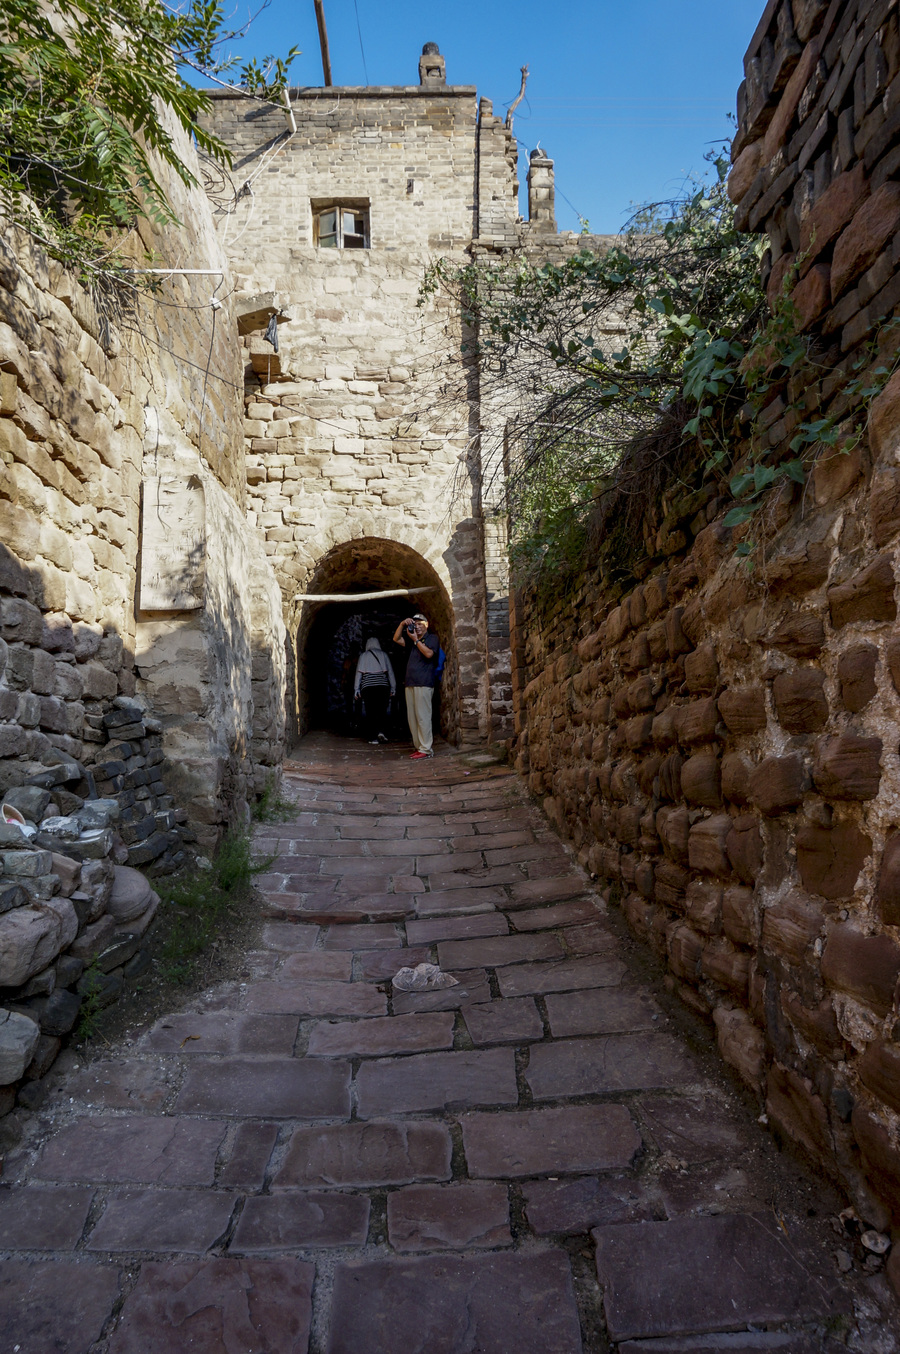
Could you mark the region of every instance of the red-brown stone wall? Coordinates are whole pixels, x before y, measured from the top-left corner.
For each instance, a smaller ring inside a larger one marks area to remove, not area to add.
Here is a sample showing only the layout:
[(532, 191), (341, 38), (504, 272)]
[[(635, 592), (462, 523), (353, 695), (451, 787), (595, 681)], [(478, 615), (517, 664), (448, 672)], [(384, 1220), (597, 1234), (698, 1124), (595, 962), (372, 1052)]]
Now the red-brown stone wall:
[[(672, 988), (714, 1021), (721, 1054), (760, 1097), (770, 1121), (842, 1180), (869, 1225), (900, 1224), (900, 707), (900, 374), (858, 418), (864, 433), (851, 451), (824, 449), (806, 486), (783, 489), (753, 532), (759, 543), (749, 561), (736, 556), (734, 536), (721, 524), (728, 504), (712, 485), (665, 509), (643, 534), (649, 550), (624, 585), (589, 565), (576, 590), (550, 608), (520, 591), (512, 607), (517, 764), (554, 823), (572, 840), (583, 863), (621, 904), (631, 929), (667, 960)], [(763, 270), (772, 290), (800, 259), (795, 300), (802, 328), (814, 338), (816, 365), (805, 390), (774, 391), (762, 419), (770, 447), (785, 452), (799, 414), (787, 406), (805, 393), (807, 415), (853, 413), (845, 391), (852, 362), (863, 352), (897, 349), (897, 333), (884, 327), (900, 304), (900, 35), (896, 2), (782, 0), (768, 5), (748, 53), (730, 187), (742, 227), (770, 237)]]

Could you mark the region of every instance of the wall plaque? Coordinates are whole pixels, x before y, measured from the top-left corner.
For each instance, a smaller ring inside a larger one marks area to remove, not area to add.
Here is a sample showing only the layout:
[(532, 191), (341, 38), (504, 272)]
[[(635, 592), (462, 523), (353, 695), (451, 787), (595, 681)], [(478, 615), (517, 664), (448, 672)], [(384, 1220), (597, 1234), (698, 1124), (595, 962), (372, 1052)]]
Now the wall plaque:
[(143, 481), (140, 604), (141, 611), (179, 611), (201, 609), (204, 604), (206, 563), (206, 529), (205, 496), (202, 481), (198, 476), (165, 475)]

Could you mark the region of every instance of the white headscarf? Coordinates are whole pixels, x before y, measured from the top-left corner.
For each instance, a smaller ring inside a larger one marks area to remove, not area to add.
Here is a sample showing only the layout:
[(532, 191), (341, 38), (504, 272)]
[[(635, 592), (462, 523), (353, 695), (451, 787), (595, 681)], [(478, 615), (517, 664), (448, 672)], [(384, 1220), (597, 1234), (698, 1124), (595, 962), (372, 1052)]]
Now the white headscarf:
[(362, 674), (368, 674), (373, 675), (382, 674), (387, 676), (392, 694), (396, 692), (396, 683), (393, 669), (388, 656), (382, 649), (379, 641), (375, 636), (367, 640), (365, 650), (358, 659), (355, 676), (354, 695), (359, 695)]

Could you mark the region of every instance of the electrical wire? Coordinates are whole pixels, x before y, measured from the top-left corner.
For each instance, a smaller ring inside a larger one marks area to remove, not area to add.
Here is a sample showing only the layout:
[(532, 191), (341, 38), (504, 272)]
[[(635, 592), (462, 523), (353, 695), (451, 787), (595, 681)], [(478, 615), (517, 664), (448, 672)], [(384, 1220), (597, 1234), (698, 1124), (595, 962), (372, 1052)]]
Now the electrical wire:
[(354, 7), (356, 16), (356, 20), (365, 78), (366, 85), (369, 86), (369, 79), (368, 75), (360, 22), (358, 4), (358, 0), (354, 0)]

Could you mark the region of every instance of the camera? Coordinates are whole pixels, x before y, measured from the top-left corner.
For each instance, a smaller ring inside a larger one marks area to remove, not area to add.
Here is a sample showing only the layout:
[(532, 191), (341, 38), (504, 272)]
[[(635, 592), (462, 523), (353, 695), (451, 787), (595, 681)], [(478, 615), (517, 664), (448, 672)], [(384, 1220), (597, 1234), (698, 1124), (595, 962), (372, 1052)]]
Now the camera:
[(416, 635), (416, 629), (415, 625), (411, 625), (406, 627), (407, 634), (410, 638), (414, 638)]

